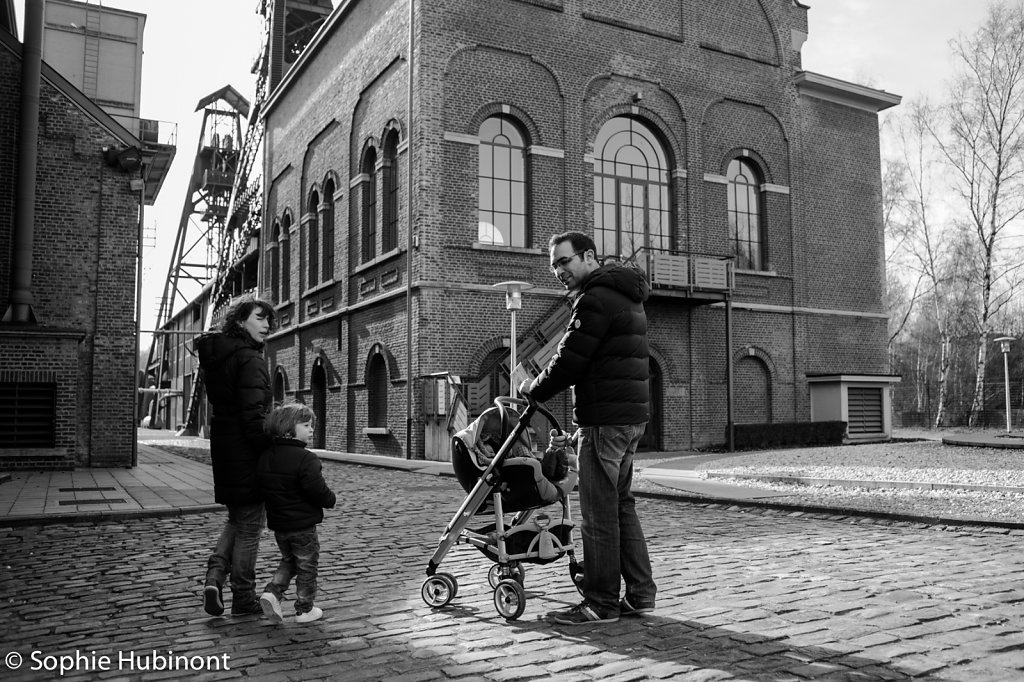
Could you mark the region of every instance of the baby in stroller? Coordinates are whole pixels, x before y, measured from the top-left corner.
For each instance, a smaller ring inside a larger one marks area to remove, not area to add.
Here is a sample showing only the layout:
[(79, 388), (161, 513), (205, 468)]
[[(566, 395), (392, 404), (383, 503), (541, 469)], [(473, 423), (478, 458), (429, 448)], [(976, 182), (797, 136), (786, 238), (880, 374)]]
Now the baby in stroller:
[[(498, 397), (494, 405), (452, 438), (452, 465), (457, 478), (468, 494), (441, 537), (437, 550), (429, 563), (420, 596), (432, 607), (446, 606), (455, 596), (459, 585), (453, 574), (436, 572), (438, 565), (452, 545), (463, 543), (474, 546), (495, 563), (488, 572), (488, 582), (494, 590), (494, 605), (499, 614), (509, 620), (517, 619), (525, 610), (524, 563), (546, 564), (568, 555), (570, 574), (576, 584), (581, 570), (573, 552), (573, 527), (568, 498), (577, 481), (576, 456), (569, 448), (547, 448), (543, 454), (534, 452), (528, 429), (532, 417), (539, 412), (553, 425), (552, 434), (561, 433), (556, 419), (545, 409), (534, 402)], [(482, 515), (493, 515), (493, 522), (471, 530), (468, 526)], [(561, 502), (561, 513), (555, 518), (543, 508)], [(521, 415), (512, 406), (524, 404), (526, 408)]]

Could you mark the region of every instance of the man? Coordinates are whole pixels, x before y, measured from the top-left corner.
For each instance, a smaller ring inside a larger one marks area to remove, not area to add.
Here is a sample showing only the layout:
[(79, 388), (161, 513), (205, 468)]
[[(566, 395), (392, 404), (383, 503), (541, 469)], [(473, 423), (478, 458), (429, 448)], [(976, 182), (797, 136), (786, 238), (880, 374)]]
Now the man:
[[(648, 551), (631, 490), (634, 454), (649, 417), (649, 354), (644, 303), (651, 290), (642, 272), (619, 264), (600, 265), (594, 242), (590, 237), (577, 231), (554, 235), (549, 242), (551, 271), (575, 297), (569, 325), (552, 360), (533, 382), (523, 382), (520, 391), (541, 403), (572, 386), (580, 476), (579, 482), (585, 567), (582, 603), (570, 609), (547, 614), (554, 622), (569, 625), (616, 622), (620, 615), (637, 615), (653, 611), (656, 593)], [(626, 587), (620, 601), (620, 576)]]

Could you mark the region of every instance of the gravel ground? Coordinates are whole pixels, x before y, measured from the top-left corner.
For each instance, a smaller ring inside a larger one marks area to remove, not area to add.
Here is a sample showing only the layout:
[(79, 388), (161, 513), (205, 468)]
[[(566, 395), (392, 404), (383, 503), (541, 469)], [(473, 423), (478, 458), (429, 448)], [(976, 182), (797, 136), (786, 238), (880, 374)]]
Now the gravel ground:
[[(927, 482), (969, 486), (992, 486), (992, 490), (945, 489), (930, 490), (899, 487), (875, 488), (779, 483), (715, 477), (716, 481), (789, 493), (785, 496), (770, 498), (772, 504), (821, 507), (912, 516), (933, 519), (1006, 523), (1024, 523), (1024, 493), (997, 490), (1004, 487), (1024, 488), (1024, 450), (943, 445), (939, 439), (913, 442), (896, 441), (887, 443), (751, 452), (696, 465), (697, 472), (707, 473), (785, 476), (843, 481)], [(640, 481), (637, 488), (651, 490), (661, 487), (648, 481)]]

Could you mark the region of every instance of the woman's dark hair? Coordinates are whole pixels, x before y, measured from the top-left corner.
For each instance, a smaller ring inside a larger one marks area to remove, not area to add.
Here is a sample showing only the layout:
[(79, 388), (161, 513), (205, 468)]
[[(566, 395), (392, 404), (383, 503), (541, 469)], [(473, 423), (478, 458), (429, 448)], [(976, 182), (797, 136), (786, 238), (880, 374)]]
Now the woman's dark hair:
[(276, 314), (271, 304), (258, 298), (250, 297), (245, 297), (233, 303), (225, 314), (220, 327), (221, 331), (228, 334), (236, 334), (243, 333), (241, 326), (250, 316), (254, 309), (259, 308), (266, 317), (271, 331), (276, 330)]

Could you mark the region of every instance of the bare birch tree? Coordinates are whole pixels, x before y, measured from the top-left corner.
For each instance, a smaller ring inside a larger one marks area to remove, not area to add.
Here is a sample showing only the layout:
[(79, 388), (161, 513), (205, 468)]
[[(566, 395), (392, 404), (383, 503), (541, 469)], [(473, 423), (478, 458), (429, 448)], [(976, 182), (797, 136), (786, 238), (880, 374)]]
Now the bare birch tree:
[(1024, 52), (1024, 7), (1019, 2), (1011, 6), (1001, 3), (992, 6), (984, 24), (972, 35), (959, 37), (952, 42), (953, 54), (959, 65), (950, 92), (944, 129), (939, 129), (930, 121), (931, 130), (955, 176), (955, 191), (966, 211), (965, 221), (976, 243), (978, 282), (976, 321), (977, 345), (974, 390), (968, 425), (974, 426), (984, 405), (986, 363), (993, 316), (1005, 300), (1010, 278), (1015, 271), (1003, 249), (1007, 230), (1024, 212)]
[(894, 127), (903, 173), (901, 212), (903, 228), (899, 249), (903, 254), (904, 273), (912, 273), (916, 281), (915, 291), (919, 291), (937, 333), (937, 350), (936, 382), (938, 390), (933, 427), (945, 426), (948, 398), (952, 342), (953, 334), (963, 333), (958, 323), (963, 305), (962, 296), (967, 290), (963, 261), (964, 249), (956, 248), (957, 233), (943, 221), (940, 202), (936, 199), (935, 189), (942, 179), (934, 177), (940, 170), (939, 153), (928, 125), (937, 114), (925, 101), (911, 104), (906, 114), (896, 121)]

